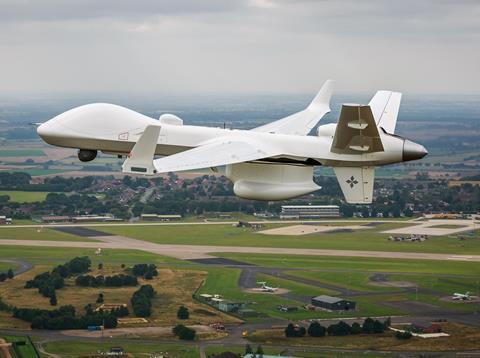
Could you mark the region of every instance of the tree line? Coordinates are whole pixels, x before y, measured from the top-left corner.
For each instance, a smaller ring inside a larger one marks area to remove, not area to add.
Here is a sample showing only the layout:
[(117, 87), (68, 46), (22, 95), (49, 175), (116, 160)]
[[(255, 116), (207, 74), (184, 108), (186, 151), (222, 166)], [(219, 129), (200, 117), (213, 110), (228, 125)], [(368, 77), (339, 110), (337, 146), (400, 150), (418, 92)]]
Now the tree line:
[(83, 287), (111, 287), (134, 286), (138, 286), (138, 279), (134, 276), (122, 274), (116, 274), (118, 275), (109, 276), (97, 275), (99, 276), (87, 275), (82, 275), (78, 276), (75, 280), (75, 285)]
[(290, 322), (284, 331), (286, 337), (303, 337), (307, 334), (311, 337), (323, 337), (327, 335), (332, 336), (341, 336), (361, 334), (376, 334), (383, 333), (390, 326), (391, 322), (390, 318), (389, 318), (383, 322), (370, 318), (366, 318), (361, 326), (358, 322), (355, 322), (351, 325), (343, 321), (330, 325), (327, 327), (323, 326), (318, 322), (312, 322), (308, 328), (296, 326)]

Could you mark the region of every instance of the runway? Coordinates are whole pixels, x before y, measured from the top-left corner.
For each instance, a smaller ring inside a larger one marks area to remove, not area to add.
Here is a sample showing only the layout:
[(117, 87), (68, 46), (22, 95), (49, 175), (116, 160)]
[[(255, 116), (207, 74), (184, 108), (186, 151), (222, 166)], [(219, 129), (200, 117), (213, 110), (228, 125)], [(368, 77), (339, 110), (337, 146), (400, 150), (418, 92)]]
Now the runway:
[(379, 258), (402, 259), (425, 260), (452, 260), (459, 261), (480, 262), (480, 255), (458, 255), (410, 252), (367, 251), (345, 250), (318, 249), (283, 248), (267, 247), (210, 246), (204, 245), (182, 245), (160, 244), (134, 239), (123, 236), (95, 236), (94, 239), (99, 241), (97, 242), (30, 240), (9, 240), (11, 239), (0, 240), (0, 245), (11, 246), (48, 247), (107, 249), (118, 249), (139, 250), (179, 259), (201, 259), (214, 258), (216, 253), (241, 253), (264, 254), (293, 255), (326, 256)]

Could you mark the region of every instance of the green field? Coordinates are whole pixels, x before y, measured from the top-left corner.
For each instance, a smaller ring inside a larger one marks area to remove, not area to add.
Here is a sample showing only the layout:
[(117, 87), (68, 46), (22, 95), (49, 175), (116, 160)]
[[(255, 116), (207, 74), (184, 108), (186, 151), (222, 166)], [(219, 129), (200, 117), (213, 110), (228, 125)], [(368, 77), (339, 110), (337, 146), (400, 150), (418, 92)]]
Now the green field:
[(14, 270), (17, 269), (18, 266), (14, 263), (6, 262), (1, 262), (0, 260), (0, 273), (6, 272), (10, 269)]
[(40, 192), (18, 191), (0, 191), (0, 196), (7, 195), (10, 197), (10, 202), (18, 202), (22, 203), (26, 202), (30, 203), (31, 202), (43, 201), (45, 200), (48, 193), (49, 192)]
[(83, 357), (97, 354), (97, 351), (109, 352), (111, 347), (122, 347), (127, 354), (134, 354), (135, 357), (147, 357), (155, 353), (159, 355), (163, 354), (169, 357), (176, 357), (195, 358), (199, 357), (199, 352), (196, 345), (186, 344), (171, 344), (159, 342), (155, 343), (131, 342), (127, 342), (120, 340), (110, 340), (105, 343), (86, 341), (59, 341), (49, 342), (43, 345), (46, 352), (59, 355), (65, 358)]
[(192, 267), (194, 263), (191, 263), (138, 250), (131, 250), (107, 249), (103, 250), (101, 256), (94, 256), (95, 249), (42, 247), (16, 246), (0, 246), (0, 258), (14, 258), (24, 260), (33, 264), (39, 264), (51, 266), (57, 265), (77, 256), (89, 256), (94, 266), (99, 263), (122, 264), (130, 265), (138, 263), (154, 263), (158, 265), (166, 264), (171, 265), (179, 265), (183, 267)]
[[(13, 227), (9, 226), (2, 226), (0, 229), (0, 240), (4, 239), (15, 240), (36, 240), (59, 241), (79, 241), (92, 242), (96, 240), (90, 238), (77, 236), (47, 228), (39, 226), (38, 227), (18, 228)], [(0, 248), (0, 252), (4, 249)], [(70, 250), (68, 247), (66, 250)]]
[[(382, 234), (381, 231), (401, 227), (409, 224), (403, 223), (384, 223), (371, 228), (352, 232), (332, 233), (323, 233), (300, 236), (272, 235), (262, 235), (248, 228), (236, 228), (229, 225), (167, 226), (145, 226), (140, 229), (134, 226), (102, 227), (100, 230), (117, 235), (121, 235), (162, 244), (218, 245), (223, 246), (248, 246), (271, 247), (300, 248), (388, 251), (417, 252), (461, 254), (473, 254), (480, 253), (480, 240), (471, 239), (461, 240), (455, 237), (434, 237), (422, 243), (409, 243), (389, 241), (388, 234)], [(267, 224), (264, 228), (270, 228)]]
[(4, 149), (0, 150), (0, 158), (3, 157), (34, 157), (43, 156), (45, 155), (43, 151), (44, 150), (38, 149)]
[(476, 262), (428, 260), (394, 259), (352, 257), (313, 256), (301, 255), (250, 254), (234, 253), (216, 253), (217, 256), (268, 267), (280, 267), (285, 269), (292, 268), (299, 268), (305, 270), (324, 270), (341, 271), (345, 272), (343, 279), (344, 282), (348, 282), (348, 272), (358, 271), (363, 272), (412, 273), (449, 274), (475, 276), (480, 275), (480, 265)]
[(15, 352), (20, 354), (20, 358), (37, 358), (38, 356), (31, 342), (28, 338), (29, 337), (21, 336), (14, 336), (6, 335), (8, 336), (2, 335), (4, 336), (0, 336), (10, 343), (17, 342), (24, 342), (27, 344), (17, 346), (16, 350)]

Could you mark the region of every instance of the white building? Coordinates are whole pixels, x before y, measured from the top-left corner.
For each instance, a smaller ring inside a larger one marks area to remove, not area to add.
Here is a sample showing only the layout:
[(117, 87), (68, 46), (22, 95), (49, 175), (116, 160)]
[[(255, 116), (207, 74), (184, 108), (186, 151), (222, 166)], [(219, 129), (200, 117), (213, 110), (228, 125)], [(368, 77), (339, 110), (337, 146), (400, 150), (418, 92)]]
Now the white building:
[(335, 205), (282, 205), (282, 210), (280, 214), (280, 219), (307, 219), (339, 217), (340, 215), (339, 206)]

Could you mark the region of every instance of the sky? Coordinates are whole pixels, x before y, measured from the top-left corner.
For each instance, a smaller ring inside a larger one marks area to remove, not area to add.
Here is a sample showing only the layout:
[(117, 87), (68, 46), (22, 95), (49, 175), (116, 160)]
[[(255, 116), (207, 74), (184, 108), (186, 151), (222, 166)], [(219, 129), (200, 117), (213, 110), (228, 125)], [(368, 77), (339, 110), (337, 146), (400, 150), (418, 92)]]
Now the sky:
[(480, 94), (480, 0), (331, 0), (49, 0), (0, 0), (0, 95), (40, 95), (113, 93), (154, 95), (169, 94), (238, 94), (315, 93), (326, 79), (336, 79), (337, 91), (362, 93), (383, 89), (395, 90), (415, 94)]

